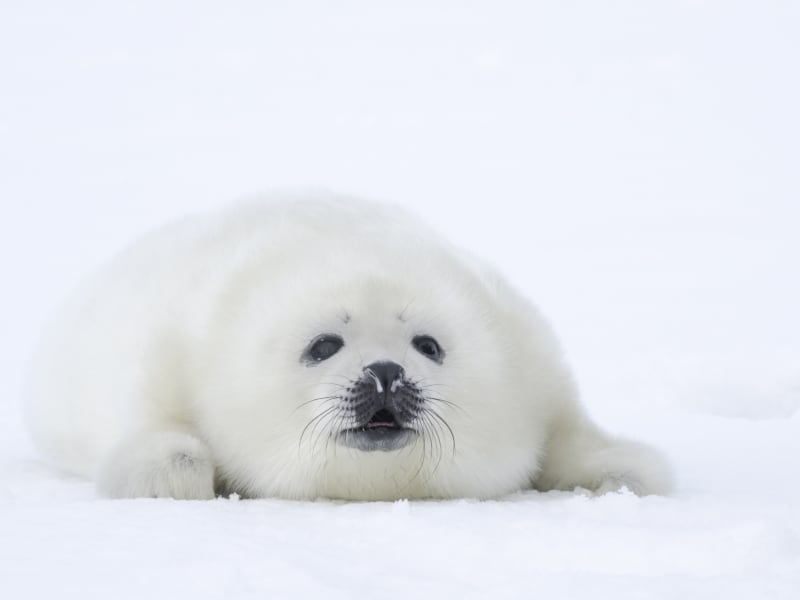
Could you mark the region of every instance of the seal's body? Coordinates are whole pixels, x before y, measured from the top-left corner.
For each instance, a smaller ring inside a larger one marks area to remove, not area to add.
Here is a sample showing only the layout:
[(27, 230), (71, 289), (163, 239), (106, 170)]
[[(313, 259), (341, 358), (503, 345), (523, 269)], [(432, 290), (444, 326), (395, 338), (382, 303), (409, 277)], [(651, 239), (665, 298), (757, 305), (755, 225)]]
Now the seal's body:
[(171, 225), (140, 240), (81, 288), (47, 331), (34, 364), (29, 411), (32, 432), (41, 449), (62, 468), (94, 478), (102, 492), (113, 497), (168, 496), (179, 498), (210, 498), (224, 490), (249, 497), (369, 499), (495, 497), (522, 489), (586, 489), (599, 493), (626, 486), (640, 494), (667, 492), (669, 468), (653, 448), (608, 437), (585, 417), (551, 331), (535, 309), (492, 269), (466, 257), (398, 208), (342, 198), (294, 198), (253, 204)]

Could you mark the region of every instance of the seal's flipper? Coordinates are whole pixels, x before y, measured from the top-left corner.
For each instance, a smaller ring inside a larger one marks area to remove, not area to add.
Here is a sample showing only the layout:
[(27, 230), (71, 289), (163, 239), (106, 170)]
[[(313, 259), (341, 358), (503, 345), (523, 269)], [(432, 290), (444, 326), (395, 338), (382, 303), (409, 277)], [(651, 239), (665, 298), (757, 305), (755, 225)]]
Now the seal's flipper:
[(569, 419), (556, 426), (550, 435), (541, 460), (541, 469), (533, 487), (541, 491), (584, 489), (596, 496), (626, 488), (640, 496), (669, 493), (673, 485), (673, 476), (667, 461), (656, 449), (641, 443), (615, 438), (604, 433), (586, 419), (579, 420)]
[(160, 431), (156, 432), (142, 432), (128, 438), (118, 445), (102, 463), (97, 479), (97, 485), (100, 492), (113, 498), (166, 497), (180, 499), (214, 499), (214, 468), (209, 451), (205, 444), (192, 435), (179, 431)]

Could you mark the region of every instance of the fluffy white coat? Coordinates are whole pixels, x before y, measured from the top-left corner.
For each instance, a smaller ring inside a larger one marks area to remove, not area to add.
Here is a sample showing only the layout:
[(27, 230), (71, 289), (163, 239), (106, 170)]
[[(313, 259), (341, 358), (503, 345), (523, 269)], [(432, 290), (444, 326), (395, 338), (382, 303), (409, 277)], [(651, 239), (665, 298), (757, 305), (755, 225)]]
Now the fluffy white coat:
[[(310, 197), (256, 202), (217, 214), (184, 220), (145, 236), (80, 288), (44, 336), (31, 378), (29, 411), (31, 431), (42, 451), (63, 469), (94, 478), (103, 493), (116, 497), (210, 498), (223, 491), (251, 497), (364, 499), (495, 497), (526, 488), (570, 490), (577, 487), (601, 493), (625, 486), (640, 494), (668, 492), (670, 471), (660, 454), (648, 446), (607, 436), (585, 416), (553, 335), (537, 310), (494, 270), (467, 257), (397, 207), (335, 197)], [(323, 411), (335, 405), (343, 384), (358, 378), (366, 365), (381, 360), (397, 362), (425, 390), (435, 417), (420, 425), (416, 442), (402, 450), (366, 452), (337, 444), (336, 435), (347, 419), (326, 419)], [(346, 345), (331, 358), (311, 366), (300, 359), (309, 342), (322, 332), (339, 335)], [(440, 365), (412, 348), (411, 339), (421, 334), (435, 336), (447, 354)]]

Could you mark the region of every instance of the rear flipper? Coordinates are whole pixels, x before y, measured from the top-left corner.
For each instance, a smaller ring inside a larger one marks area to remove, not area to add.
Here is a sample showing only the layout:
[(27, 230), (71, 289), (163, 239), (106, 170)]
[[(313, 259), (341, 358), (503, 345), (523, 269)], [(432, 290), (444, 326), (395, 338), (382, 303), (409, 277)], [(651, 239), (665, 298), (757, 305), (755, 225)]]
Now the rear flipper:
[(181, 431), (162, 431), (158, 432), (142, 432), (128, 438), (116, 447), (103, 462), (97, 477), (97, 489), (105, 495), (115, 498), (160, 497), (169, 497), (177, 499), (214, 499), (214, 466), (207, 446), (197, 438)]
[(640, 496), (655, 494), (665, 495), (673, 488), (673, 476), (669, 464), (659, 451), (645, 444), (611, 437), (599, 430), (591, 423), (584, 419), (579, 424), (563, 424), (551, 435), (545, 448), (540, 472), (534, 484), (535, 488), (542, 491), (584, 489), (596, 496), (626, 488)]

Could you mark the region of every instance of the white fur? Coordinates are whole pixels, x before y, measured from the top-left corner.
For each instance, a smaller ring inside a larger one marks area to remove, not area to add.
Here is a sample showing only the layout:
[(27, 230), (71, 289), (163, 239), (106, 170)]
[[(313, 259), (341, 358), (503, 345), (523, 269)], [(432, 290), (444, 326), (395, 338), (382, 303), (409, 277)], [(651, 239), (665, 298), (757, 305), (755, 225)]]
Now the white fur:
[[(204, 499), (223, 489), (244, 495), (307, 499), (321, 497), (364, 499), (495, 497), (522, 489), (587, 489), (600, 493), (626, 486), (638, 494), (665, 493), (670, 485), (669, 468), (653, 448), (608, 437), (585, 417), (553, 336), (538, 312), (493, 270), (466, 257), (398, 208), (337, 197), (296, 198), (259, 202), (210, 216), (188, 219), (150, 234), (120, 255), (92, 281), (85, 283), (48, 331), (35, 362), (29, 408), (31, 430), (42, 451), (64, 469), (95, 478), (102, 493), (116, 497), (163, 496)], [(318, 418), (338, 385), (361, 374), (364, 366), (379, 360), (397, 361), (437, 399), (431, 404), (453, 432), (439, 425), (415, 444), (398, 451), (369, 453), (339, 445), (329, 437), (336, 425)], [(299, 359), (308, 342), (321, 333), (340, 334), (346, 345), (329, 359), (310, 367)], [(447, 353), (441, 366), (412, 348), (411, 338), (422, 334), (435, 336)]]

